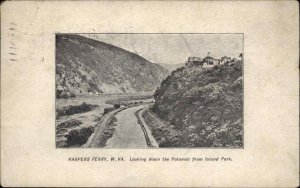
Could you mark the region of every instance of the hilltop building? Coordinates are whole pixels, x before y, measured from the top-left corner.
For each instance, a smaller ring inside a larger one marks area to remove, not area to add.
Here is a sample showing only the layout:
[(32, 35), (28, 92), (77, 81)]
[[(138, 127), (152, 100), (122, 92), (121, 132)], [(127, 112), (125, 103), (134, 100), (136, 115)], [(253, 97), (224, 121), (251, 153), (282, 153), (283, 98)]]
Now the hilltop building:
[(204, 60), (200, 57), (189, 57), (188, 60), (190, 62), (198, 62)]
[(241, 52), (238, 59), (234, 58), (233, 59), (230, 57), (224, 56), (220, 59), (216, 59), (211, 56), (209, 51), (206, 57), (202, 59), (201, 57), (189, 57), (187, 61), (186, 60), (186, 65), (187, 67), (200, 66), (204, 68), (208, 68), (213, 67), (217, 65), (222, 65), (226, 63), (236, 62), (238, 60), (242, 60), (243, 56), (243, 55)]
[(212, 58), (212, 57), (208, 55), (209, 56), (207, 56), (202, 60), (208, 64), (213, 64), (214, 58)]
[(186, 63), (187, 68), (188, 67), (197, 66), (202, 66), (203, 62), (203, 59), (200, 57), (189, 57), (187, 62)]
[(216, 59), (212, 57), (211, 56), (209, 51), (207, 55), (203, 60), (203, 64), (201, 65), (205, 68), (213, 67), (213, 66), (221, 64), (220, 63), (220, 59)]
[(231, 57), (224, 56), (221, 58), (220, 65), (226, 64), (224, 63), (229, 62), (231, 61)]

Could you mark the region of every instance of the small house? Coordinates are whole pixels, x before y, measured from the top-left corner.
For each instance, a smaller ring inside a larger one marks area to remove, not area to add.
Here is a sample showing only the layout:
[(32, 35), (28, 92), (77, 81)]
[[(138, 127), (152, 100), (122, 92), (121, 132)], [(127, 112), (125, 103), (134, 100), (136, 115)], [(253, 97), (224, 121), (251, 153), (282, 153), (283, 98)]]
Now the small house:
[(231, 61), (231, 57), (223, 56), (220, 61), (220, 65), (222, 65), (226, 63), (226, 62), (230, 62)]
[(188, 62), (193, 62), (202, 61), (202, 58), (200, 57), (189, 57), (188, 60)]
[(200, 57), (189, 57), (187, 62), (186, 63), (187, 68), (188, 67), (197, 66), (202, 66), (203, 62), (203, 59)]
[(210, 56), (206, 56), (203, 60), (203, 62), (207, 63), (208, 64), (213, 64), (214, 60), (215, 59)]

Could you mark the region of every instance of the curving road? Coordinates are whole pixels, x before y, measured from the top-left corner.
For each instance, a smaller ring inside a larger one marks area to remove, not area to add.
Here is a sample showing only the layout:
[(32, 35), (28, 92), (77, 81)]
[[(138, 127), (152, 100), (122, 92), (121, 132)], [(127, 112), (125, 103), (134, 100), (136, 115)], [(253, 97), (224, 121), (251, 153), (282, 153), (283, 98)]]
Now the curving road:
[(115, 128), (112, 138), (109, 139), (106, 144), (106, 148), (148, 148), (146, 141), (145, 136), (140, 124), (139, 124), (135, 115), (135, 112), (146, 107), (143, 105), (139, 106), (135, 107), (129, 108), (120, 112), (115, 116), (117, 119), (117, 125)]

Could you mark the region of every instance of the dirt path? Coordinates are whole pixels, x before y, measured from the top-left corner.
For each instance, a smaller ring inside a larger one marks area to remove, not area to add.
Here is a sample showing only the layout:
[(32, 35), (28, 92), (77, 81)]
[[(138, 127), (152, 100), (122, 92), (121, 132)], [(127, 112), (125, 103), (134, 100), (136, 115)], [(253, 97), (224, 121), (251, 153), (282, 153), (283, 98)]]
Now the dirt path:
[(120, 108), (120, 109), (112, 111), (102, 116), (102, 117), (95, 128), (94, 132), (89, 138), (87, 142), (82, 146), (80, 146), (84, 148), (91, 147), (100, 147), (101, 138), (103, 138), (104, 128), (105, 130), (105, 125), (109, 119), (111, 117), (116, 114), (120, 111), (124, 110), (124, 108)]
[[(89, 138), (87, 142), (82, 147), (86, 148), (89, 147), (121, 148), (146, 148), (159, 147), (156, 141), (152, 135), (150, 130), (141, 115), (144, 110), (148, 108), (149, 104), (144, 104), (142, 105), (127, 108), (123, 107), (117, 110), (112, 111), (102, 116), (96, 127), (94, 132)], [(117, 120), (117, 126), (115, 126), (111, 138), (107, 138), (106, 131), (108, 128), (106, 125), (114, 115)]]
[(120, 112), (116, 115), (117, 121), (117, 125), (114, 132), (113, 137), (108, 140), (106, 146), (106, 148), (147, 148), (147, 145), (144, 133), (136, 118), (135, 113), (137, 111), (144, 108), (146, 106), (144, 105), (143, 105), (135, 107), (129, 108)]

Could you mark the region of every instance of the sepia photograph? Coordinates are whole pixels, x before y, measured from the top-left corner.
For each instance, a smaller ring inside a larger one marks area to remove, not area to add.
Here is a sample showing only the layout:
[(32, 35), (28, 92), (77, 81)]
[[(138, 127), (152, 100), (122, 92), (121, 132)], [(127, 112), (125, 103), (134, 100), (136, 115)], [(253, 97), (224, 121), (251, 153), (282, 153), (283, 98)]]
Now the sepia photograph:
[(135, 149), (158, 148), (243, 148), (244, 133), (243, 124), (243, 55), (243, 43), (244, 37), (242, 33), (109, 33), (63, 34), (59, 33), (55, 35), (56, 89), (56, 123), (55, 127), (56, 137), (56, 148), (112, 148)]

